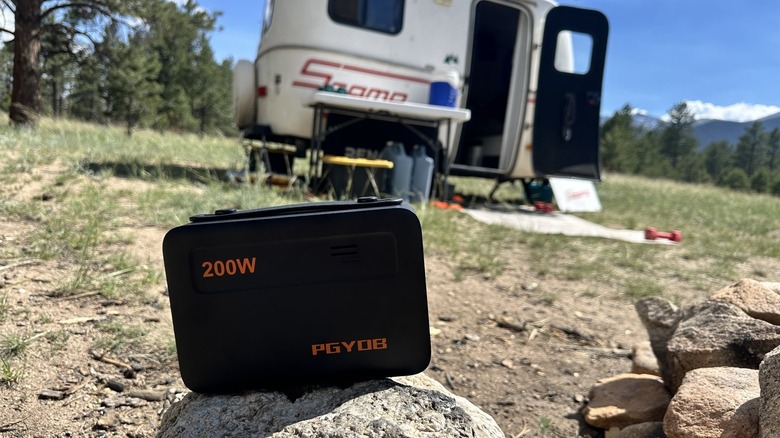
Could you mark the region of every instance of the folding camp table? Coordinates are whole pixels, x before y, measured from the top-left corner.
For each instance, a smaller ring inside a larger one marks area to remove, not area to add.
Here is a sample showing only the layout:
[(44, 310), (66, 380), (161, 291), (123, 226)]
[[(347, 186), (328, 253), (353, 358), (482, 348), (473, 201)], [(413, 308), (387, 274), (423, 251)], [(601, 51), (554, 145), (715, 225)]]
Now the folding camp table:
[[(313, 121), (312, 144), (310, 158), (310, 180), (314, 188), (319, 185), (321, 176), (320, 169), (322, 162), (321, 145), (329, 134), (365, 120), (377, 120), (393, 122), (403, 126), (413, 132), (433, 150), (437, 152), (434, 158), (438, 160), (438, 151), (443, 151), (444, 161), (441, 171), (443, 188), (449, 172), (449, 152), (453, 146), (451, 141), (453, 123), (461, 123), (471, 119), (471, 110), (433, 105), (405, 102), (393, 102), (374, 100), (332, 92), (318, 91), (313, 94), (309, 104), (314, 110)], [(328, 126), (327, 117), (329, 113), (354, 117), (334, 126)], [(440, 126), (446, 127), (446, 138), (444, 146), (438, 140)], [(430, 136), (415, 127), (434, 127), (435, 136)], [(439, 172), (437, 161), (434, 168)]]

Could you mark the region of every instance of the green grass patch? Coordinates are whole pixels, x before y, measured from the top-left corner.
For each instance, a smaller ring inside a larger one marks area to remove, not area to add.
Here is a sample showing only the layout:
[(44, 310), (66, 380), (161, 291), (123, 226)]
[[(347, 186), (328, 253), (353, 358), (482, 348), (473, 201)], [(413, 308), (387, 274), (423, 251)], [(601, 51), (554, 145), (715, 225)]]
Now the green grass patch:
[[(0, 215), (36, 223), (36, 231), (23, 239), (24, 253), (0, 247), (0, 257), (63, 260), (76, 267), (57, 287), (63, 296), (96, 291), (109, 298), (132, 297), (147, 301), (144, 292), (163, 282), (161, 266), (147, 267), (123, 249), (133, 241), (132, 226), (151, 226), (166, 229), (188, 222), (189, 216), (229, 207), (245, 209), (307, 201), (302, 189), (285, 192), (258, 185), (229, 183), (224, 175), (245, 165), (245, 154), (236, 139), (172, 134), (140, 130), (128, 138), (123, 128), (44, 119), (39, 130), (26, 130), (0, 125), (0, 183), (0, 194)], [(646, 296), (688, 296), (680, 291), (707, 292), (736, 280), (741, 274), (771, 277), (780, 258), (780, 198), (732, 191), (714, 187), (609, 174), (597, 187), (604, 211), (578, 215), (607, 227), (640, 230), (650, 226), (665, 231), (677, 229), (683, 232), (682, 245), (643, 245), (605, 239), (535, 234), (480, 223), (461, 213), (415, 205), (423, 227), (425, 253), (445, 258), (456, 281), (475, 275), (488, 279), (502, 275), (517, 263), (529, 263), (532, 276), (582, 283), (598, 297), (601, 284), (624, 292), (620, 299), (632, 300)], [(493, 180), (452, 177), (458, 191), (477, 199), (484, 199), (493, 187)], [(524, 197), (521, 184), (503, 184), (495, 193), (496, 201), (514, 206)], [(52, 196), (51, 200), (15, 198), (22, 176)], [(106, 336), (133, 338), (126, 333), (106, 332)], [(762, 265), (749, 266), (760, 258)], [(55, 177), (45, 177), (56, 169)], [(4, 311), (0, 300), (0, 319)]]
[(10, 386), (17, 383), (21, 380), (23, 375), (23, 371), (14, 366), (9, 360), (4, 359), (0, 359), (0, 384), (7, 386)]
[(130, 325), (123, 322), (114, 321), (100, 323), (96, 326), (97, 330), (103, 334), (95, 343), (95, 348), (106, 351), (115, 352), (122, 352), (140, 349), (144, 344), (146, 331), (143, 327)]

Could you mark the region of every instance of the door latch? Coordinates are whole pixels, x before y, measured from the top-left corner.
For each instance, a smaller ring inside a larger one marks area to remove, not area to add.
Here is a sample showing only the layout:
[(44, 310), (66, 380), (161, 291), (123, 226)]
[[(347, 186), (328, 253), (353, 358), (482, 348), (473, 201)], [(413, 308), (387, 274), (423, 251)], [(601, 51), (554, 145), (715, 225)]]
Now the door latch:
[(573, 127), (576, 121), (576, 97), (574, 93), (566, 93), (564, 97), (565, 101), (564, 104), (563, 115), (562, 136), (564, 141), (569, 142), (573, 136)]

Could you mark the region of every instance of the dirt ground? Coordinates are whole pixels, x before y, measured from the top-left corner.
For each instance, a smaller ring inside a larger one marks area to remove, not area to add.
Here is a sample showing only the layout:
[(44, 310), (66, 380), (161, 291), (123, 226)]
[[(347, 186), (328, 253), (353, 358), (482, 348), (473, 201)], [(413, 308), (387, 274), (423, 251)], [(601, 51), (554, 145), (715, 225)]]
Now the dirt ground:
[[(25, 257), (27, 243), (39, 223), (0, 216), (0, 338), (3, 342), (0, 394), (0, 436), (21, 437), (109, 436), (154, 437), (163, 410), (186, 391), (178, 373), (175, 357), (171, 352), (172, 329), (164, 279), (147, 291), (144, 299), (110, 298), (91, 292), (62, 296), (56, 290), (62, 279), (80, 268), (65, 260), (41, 260)], [(456, 279), (449, 261), (438, 255), (426, 258), (433, 359), (426, 373), (493, 416), (508, 437), (598, 437), (602, 432), (588, 429), (581, 420), (581, 410), (587, 402), (587, 394), (595, 380), (631, 370), (629, 351), (634, 343), (647, 338), (630, 303), (613, 298), (620, 293), (600, 285), (538, 277), (525, 248), (514, 248), (503, 255), (514, 262), (496, 279), (480, 275)], [(162, 270), (161, 243), (165, 230), (127, 222), (125, 231), (133, 236), (126, 244), (137, 259)], [(57, 203), (43, 193), (56, 172), (35, 171), (15, 189), (3, 189), (1, 198), (38, 199), (43, 203)], [(144, 190), (143, 183), (109, 178), (100, 184), (115, 184), (125, 190)], [(134, 327), (145, 330), (144, 342), (134, 345), (132, 334), (122, 330)], [(128, 344), (116, 349), (107, 345), (112, 335), (125, 338)], [(103, 272), (121, 278), (123, 271), (104, 265)], [(23, 353), (13, 356), (7, 353), (23, 343)]]

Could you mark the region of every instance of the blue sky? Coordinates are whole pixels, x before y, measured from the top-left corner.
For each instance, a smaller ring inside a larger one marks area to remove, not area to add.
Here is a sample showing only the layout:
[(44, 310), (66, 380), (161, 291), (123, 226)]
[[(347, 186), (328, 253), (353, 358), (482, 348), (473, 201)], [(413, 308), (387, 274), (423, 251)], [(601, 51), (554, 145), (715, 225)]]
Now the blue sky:
[[(745, 3), (707, 0), (558, 0), (561, 4), (601, 10), (610, 20), (610, 34), (605, 75), (602, 113), (610, 115), (627, 103), (635, 108), (657, 116), (663, 115), (676, 103), (686, 101), (699, 117), (745, 121), (780, 112), (780, 0), (756, 0)], [(212, 44), (218, 58), (254, 59), (259, 39), (264, 0), (200, 0), (199, 4), (206, 9), (224, 11), (218, 22), (222, 29), (212, 35)]]

